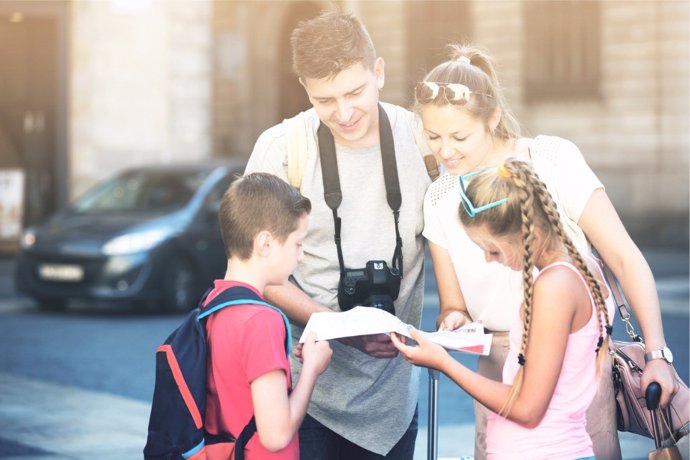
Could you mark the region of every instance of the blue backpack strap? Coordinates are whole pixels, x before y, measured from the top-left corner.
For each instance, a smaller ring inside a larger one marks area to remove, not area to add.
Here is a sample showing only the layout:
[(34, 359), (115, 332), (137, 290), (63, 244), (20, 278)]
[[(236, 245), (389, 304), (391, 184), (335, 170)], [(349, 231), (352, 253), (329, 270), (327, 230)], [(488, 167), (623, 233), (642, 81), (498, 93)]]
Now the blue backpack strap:
[[(206, 305), (202, 307), (200, 312), (197, 317), (197, 321), (201, 320), (218, 311), (228, 306), (249, 304), (266, 306), (280, 313), (285, 325), (286, 331), (285, 350), (288, 357), (290, 356), (292, 345), (292, 339), (290, 323), (286, 315), (278, 308), (262, 300), (250, 289), (240, 286), (236, 286), (225, 290), (222, 292)], [(204, 295), (202, 303), (205, 299), (209, 292)]]

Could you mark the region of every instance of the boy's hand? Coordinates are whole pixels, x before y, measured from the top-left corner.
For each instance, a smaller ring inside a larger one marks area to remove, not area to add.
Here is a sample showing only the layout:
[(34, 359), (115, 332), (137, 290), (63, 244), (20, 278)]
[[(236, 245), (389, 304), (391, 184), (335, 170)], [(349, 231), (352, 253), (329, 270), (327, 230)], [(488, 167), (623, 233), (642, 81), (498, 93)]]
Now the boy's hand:
[(446, 350), (441, 346), (425, 339), (415, 328), (410, 328), (410, 334), (417, 343), (417, 346), (407, 346), (403, 340), (404, 338), (395, 333), (391, 333), (391, 339), (393, 344), (408, 362), (420, 366), (428, 367), (440, 370), (444, 359), (449, 356)]
[(332, 350), (328, 341), (326, 340), (315, 342), (316, 332), (310, 332), (304, 344), (299, 344), (295, 350), (295, 356), (303, 363), (303, 368), (308, 367), (318, 375), (324, 372), (330, 363), (332, 355)]
[(341, 343), (355, 348), (373, 357), (377, 358), (390, 359), (395, 357), (398, 355), (398, 351), (392, 343), (390, 338), (387, 334), (381, 333), (382, 334), (377, 334), (349, 337), (338, 339)]

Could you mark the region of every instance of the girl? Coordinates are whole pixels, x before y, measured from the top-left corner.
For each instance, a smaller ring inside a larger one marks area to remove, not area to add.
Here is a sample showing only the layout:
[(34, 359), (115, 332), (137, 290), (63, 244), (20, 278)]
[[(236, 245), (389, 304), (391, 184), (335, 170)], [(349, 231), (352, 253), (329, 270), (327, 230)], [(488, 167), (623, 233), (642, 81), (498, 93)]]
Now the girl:
[(522, 271), (523, 306), (514, 312), (510, 332), (510, 347), (500, 383), (473, 372), (455, 360), (441, 347), (425, 340), (414, 330), (412, 335), (419, 345), (415, 347), (405, 345), (395, 336), (393, 342), (407, 360), (414, 364), (438, 369), (447, 375), (473, 397), (494, 412), (489, 418), (487, 436), (487, 454), (490, 459), (569, 459), (594, 458), (591, 440), (587, 433), (585, 414), (596, 392), (598, 373), (608, 349), (604, 341), (610, 330), (610, 320), (599, 283), (592, 273), (600, 274), (593, 264), (590, 268), (566, 234), (555, 205), (544, 185), (525, 162), (511, 159), (498, 168), (492, 168), (459, 177), (461, 203), (460, 218), (470, 238), (483, 252), (487, 262), (496, 262), (516, 271)]
[[(511, 156), (530, 163), (553, 197), (565, 230), (581, 254), (590, 255), (592, 243), (620, 281), (625, 295), (630, 302), (643, 333), (647, 352), (659, 351), (665, 347), (659, 304), (652, 274), (643, 256), (624, 228), (601, 183), (591, 170), (574, 144), (562, 138), (540, 135), (533, 139), (521, 137), (519, 125), (506, 103), (491, 58), (474, 46), (452, 46), (451, 59), (435, 67), (416, 88), (415, 108), (421, 117), (427, 142), (446, 172), (429, 187), (425, 199), (424, 211), (425, 219), (424, 235), (428, 240), (439, 292), (440, 312), (437, 322), (442, 329), (455, 329), (467, 321), (482, 320), (485, 327), (495, 334), (490, 356), (479, 358), (478, 371), (483, 375), (500, 381), (508, 341), (507, 333), (512, 315), (521, 302), (521, 283), (518, 274), (500, 265), (487, 263), (480, 249), (467, 237), (456, 214), (460, 201), (458, 177), (478, 168), (499, 165)], [(597, 457), (612, 460), (620, 459), (613, 391), (610, 375), (604, 375), (587, 424)], [(643, 386), (654, 380), (662, 386), (662, 405), (666, 404), (677, 390), (670, 366), (661, 358), (648, 361), (642, 378)], [(475, 460), (482, 460), (487, 410), (480, 404), (475, 404), (476, 427)], [(608, 364), (603, 371), (610, 373)]]

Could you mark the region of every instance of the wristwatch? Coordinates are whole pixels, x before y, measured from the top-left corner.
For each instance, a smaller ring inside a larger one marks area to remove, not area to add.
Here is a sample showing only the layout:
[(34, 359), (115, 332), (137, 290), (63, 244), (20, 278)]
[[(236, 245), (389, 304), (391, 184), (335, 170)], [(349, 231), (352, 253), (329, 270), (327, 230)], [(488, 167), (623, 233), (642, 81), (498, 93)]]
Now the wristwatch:
[(646, 363), (652, 360), (659, 359), (664, 359), (667, 363), (671, 364), (673, 361), (673, 355), (670, 349), (666, 345), (662, 349), (646, 353), (645, 352), (644, 358)]

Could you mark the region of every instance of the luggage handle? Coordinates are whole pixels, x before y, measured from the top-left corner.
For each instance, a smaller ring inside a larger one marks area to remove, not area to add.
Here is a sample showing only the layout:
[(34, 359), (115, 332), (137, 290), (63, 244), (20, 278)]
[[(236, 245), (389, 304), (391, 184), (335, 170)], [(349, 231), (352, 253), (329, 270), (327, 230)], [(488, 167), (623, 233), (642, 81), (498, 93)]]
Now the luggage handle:
[(439, 376), (440, 372), (436, 369), (428, 368), (429, 382), (428, 422), (427, 445), (427, 460), (437, 460), (438, 456), (438, 394)]

